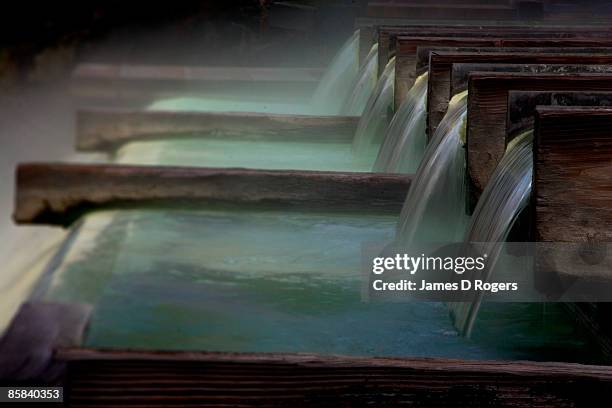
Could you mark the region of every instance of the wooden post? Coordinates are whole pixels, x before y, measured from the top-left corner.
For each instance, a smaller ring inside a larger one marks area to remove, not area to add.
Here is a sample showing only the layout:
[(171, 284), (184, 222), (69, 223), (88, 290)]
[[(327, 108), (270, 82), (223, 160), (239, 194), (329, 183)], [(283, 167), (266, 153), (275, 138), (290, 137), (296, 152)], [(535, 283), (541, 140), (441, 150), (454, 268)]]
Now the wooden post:
[[(555, 90), (584, 91), (589, 90), (612, 91), (612, 75), (603, 73), (568, 73), (564, 74), (544, 73), (509, 73), (499, 72), (495, 73), (473, 72), (469, 75), (469, 83), (467, 135), (467, 165), (472, 209), (505, 150), (508, 93), (511, 90)], [(612, 70), (608, 65), (605, 70)], [(557, 69), (554, 65), (550, 69)]]
[(222, 139), (280, 141), (303, 141), (328, 143), (350, 143), (353, 138), (359, 117), (290, 115), (255, 113), (162, 111), (150, 111), (119, 109), (83, 109), (77, 111), (77, 150), (83, 151), (112, 150), (130, 141), (196, 137), (210, 139), (217, 138)]
[(248, 205), (264, 208), (283, 208), (287, 209), (387, 213), (399, 213), (413, 176), (369, 173), (253, 170), (222, 168), (201, 168), (158, 166), (141, 166), (74, 164), (39, 164), (21, 164), (17, 170), (14, 218), (17, 223), (24, 224), (37, 223), (45, 224), (68, 225), (85, 212), (96, 208), (155, 207), (163, 206), (200, 207), (205, 204)]
[[(534, 208), (534, 236), (537, 241), (550, 242), (591, 243), (607, 243), (612, 241), (612, 133), (612, 107), (537, 106), (535, 119), (533, 200)], [(612, 277), (612, 268), (606, 272)]]
[[(532, 203), (533, 234), (536, 241), (535, 270), (538, 275), (558, 277), (558, 282), (571, 281), (578, 276), (583, 281), (604, 281), (609, 284), (612, 274), (612, 257), (609, 253), (609, 244), (612, 240), (612, 134), (612, 107), (540, 106), (536, 108), (534, 139), (534, 165)], [(599, 347), (609, 358), (612, 354), (612, 324), (609, 317), (612, 310), (609, 303), (595, 303), (597, 299), (589, 298), (580, 303), (567, 304), (578, 321), (588, 330)], [(573, 98), (583, 101), (592, 97), (575, 96), (568, 97), (566, 93), (562, 98)]]
[(476, 51), (469, 51), (460, 48), (456, 50), (443, 50), (433, 49), (430, 54), (429, 65), (427, 132), (429, 137), (433, 135), (448, 108), (448, 102), (452, 96), (451, 87), (451, 79), (452, 67), (454, 63), (529, 64), (610, 64), (612, 60), (612, 48), (533, 48), (486, 48)]

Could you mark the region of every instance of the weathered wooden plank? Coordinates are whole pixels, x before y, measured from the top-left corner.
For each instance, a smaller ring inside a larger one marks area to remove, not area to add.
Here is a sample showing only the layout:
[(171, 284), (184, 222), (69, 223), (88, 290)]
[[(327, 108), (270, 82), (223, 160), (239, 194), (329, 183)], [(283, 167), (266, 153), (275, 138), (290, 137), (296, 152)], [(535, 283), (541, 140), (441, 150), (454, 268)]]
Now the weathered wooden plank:
[(612, 107), (540, 106), (536, 108), (534, 151), (534, 219), (535, 237), (536, 241), (582, 243), (606, 243), (612, 241), (612, 133)]
[(558, 106), (612, 106), (612, 92), (601, 92), (595, 91), (583, 92), (561, 91), (516, 91), (510, 90), (508, 98), (508, 107), (506, 140), (506, 144), (511, 141), (514, 137), (527, 130), (533, 128), (535, 112), (537, 106), (547, 105)]
[[(469, 84), (467, 134), (467, 163), (471, 201), (475, 203), (503, 154), (505, 147), (508, 92), (512, 90), (551, 90), (584, 91), (591, 90), (612, 91), (612, 75), (603, 73), (573, 73), (567, 72), (563, 74), (547, 73), (502, 73), (472, 72), (469, 76)], [(609, 71), (610, 66), (591, 66)], [(550, 66), (554, 73), (558, 66)], [(586, 69), (575, 66), (579, 70)]]
[(171, 138), (186, 138), (195, 137), (246, 140), (303, 141), (322, 142), (351, 142), (359, 119), (359, 117), (287, 115), (257, 113), (211, 112), (151, 111), (116, 109), (82, 109), (77, 111), (77, 149), (82, 151), (111, 150), (127, 142), (139, 140), (149, 140)]
[(53, 359), (53, 353), (57, 348), (70, 347), (79, 347), (91, 312), (91, 306), (82, 304), (71, 304), (40, 302), (27, 302), (22, 305), (4, 334), (0, 340), (0, 383), (4, 384), (29, 383), (40, 386), (44, 384), (56, 383), (62, 379), (65, 363)]
[(80, 63), (74, 70), (72, 74), (73, 78), (128, 80), (142, 79), (155, 80), (175, 80), (192, 82), (197, 81), (250, 81), (277, 82), (305, 82), (314, 83), (318, 82), (323, 72), (323, 68), (288, 68), (266, 67), (232, 67), (161, 65), (133, 65), (127, 64), (119, 65), (96, 63)]
[(434, 3), (430, 2), (414, 4), (406, 3), (398, 3), (378, 2), (369, 4), (367, 10), (367, 16), (375, 18), (388, 18), (390, 17), (397, 18), (428, 19), (439, 20), (512, 20), (518, 17), (517, 10), (513, 7), (507, 4), (483, 4), (479, 5), (471, 4), (439, 3)]
[(396, 112), (404, 100), (408, 92), (414, 83), (416, 77), (417, 47), (451, 46), (466, 46), (487, 47), (496, 46), (498, 40), (490, 38), (460, 37), (409, 37), (404, 36), (398, 37), (396, 46), (395, 79), (395, 84), (394, 103)]
[(428, 41), (417, 42), (415, 37), (398, 36), (396, 43), (396, 70), (395, 99), (396, 107), (405, 99), (405, 95), (414, 83), (417, 61), (417, 48), (429, 46), (451, 46), (458, 47), (463, 46), (516, 48), (537, 47), (543, 48), (558, 47), (576, 47), (603, 48), (612, 47), (612, 37), (608, 37), (606, 32), (581, 33), (573, 32), (566, 33), (541, 31), (531, 32), (518, 31), (510, 32), (498, 32), (492, 31), (485, 35), (479, 34), (471, 34), (460, 32), (448, 37), (437, 37), (437, 43), (432, 35)]
[(97, 208), (113, 208), (159, 206), (199, 207), (205, 204), (248, 205), (266, 208), (277, 207), (302, 210), (349, 211), (391, 213), (399, 212), (413, 176), (366, 173), (300, 171), (276, 171), (218, 168), (200, 168), (157, 166), (141, 166), (33, 163), (20, 165), (17, 170), (14, 220), (20, 224), (37, 223), (68, 225), (86, 211)]
[(199, 95), (231, 89), (247, 88), (264, 93), (272, 86), (286, 86), (295, 94), (309, 93), (322, 75), (323, 69), (315, 68), (206, 67), (169, 65), (125, 65), (93, 63), (80, 63), (74, 70), (71, 77), (71, 91), (74, 96), (80, 98), (110, 98), (132, 100), (152, 100), (158, 97), (167, 97), (185, 95)]
[[(536, 110), (534, 138), (534, 168), (532, 202), (533, 206), (533, 233), (536, 240), (535, 270), (538, 275), (555, 276), (560, 283), (567, 279), (575, 285), (574, 278), (595, 282), (602, 281), (609, 282), (612, 277), (612, 260), (609, 254), (609, 243), (612, 236), (612, 137), (610, 133), (612, 122), (612, 107), (538, 106)], [(612, 326), (609, 319), (610, 307), (608, 303), (591, 303), (598, 300), (595, 292), (589, 292), (590, 297), (583, 300), (591, 302), (567, 305), (578, 320), (591, 334), (599, 346), (609, 357), (612, 353)], [(569, 101), (589, 102), (591, 97), (565, 94)]]
[(546, 38), (608, 38), (612, 33), (612, 28), (608, 25), (592, 25), (588, 26), (570, 25), (534, 25), (532, 21), (528, 24), (521, 22), (504, 22), (500, 24), (493, 22), (488, 22), (484, 25), (478, 21), (449, 23), (448, 21), (434, 22), (394, 19), (365, 19), (361, 18), (359, 26), (378, 26), (379, 52), (379, 66), (384, 66), (389, 58), (389, 48), (393, 49), (392, 54), (395, 54), (395, 45), (398, 37), (419, 35), (423, 37), (464, 37), (533, 38), (537, 37)]
[(451, 360), (432, 358), (372, 358), (303, 354), (225, 353), (108, 351), (85, 349), (60, 349), (56, 355), (58, 359), (67, 362), (70, 375), (66, 385), (72, 406), (91, 406), (118, 404), (126, 406), (174, 404), (184, 406), (217, 406), (272, 407), (283, 406), (314, 407), (375, 406), (462, 407), (482, 406), (509, 407), (565, 407), (588, 406), (588, 400), (607, 398), (612, 378), (612, 367), (557, 363)]
[(529, 47), (527, 48), (485, 48), (475, 51), (469, 51), (465, 49), (448, 50), (432, 49), (429, 55), (429, 69), (427, 131), (430, 136), (435, 132), (448, 107), (448, 103), (451, 97), (451, 76), (453, 63), (485, 63), (514, 64), (518, 63), (529, 64), (608, 64), (612, 62), (612, 48), (535, 48)]

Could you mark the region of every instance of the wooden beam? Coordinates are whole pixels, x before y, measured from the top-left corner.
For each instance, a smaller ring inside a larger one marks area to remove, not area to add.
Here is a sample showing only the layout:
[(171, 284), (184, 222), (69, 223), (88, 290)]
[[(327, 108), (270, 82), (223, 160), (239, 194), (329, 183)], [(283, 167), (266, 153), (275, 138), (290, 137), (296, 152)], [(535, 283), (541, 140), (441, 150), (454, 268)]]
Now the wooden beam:
[[(429, 60), (427, 133), (431, 138), (447, 110), (449, 101), (452, 96), (451, 87), (451, 77), (453, 64), (460, 63), (526, 64), (610, 64), (612, 60), (612, 48), (533, 48), (486, 48), (476, 51), (469, 51), (459, 48), (455, 50), (439, 50), (434, 48), (429, 54)], [(467, 87), (467, 78), (461, 78), (465, 81)]]
[(368, 4), (367, 13), (367, 17), (380, 18), (386, 18), (390, 17), (397, 18), (427, 19), (442, 20), (509, 20), (516, 19), (518, 16), (516, 9), (507, 4), (484, 4), (480, 5), (466, 4), (458, 4), (423, 2), (416, 4), (380, 2)]
[(573, 26), (563, 25), (535, 25), (531, 22), (527, 24), (519, 22), (505, 22), (501, 24), (494, 24), (488, 23), (484, 25), (480, 22), (475, 21), (469, 22), (429, 22), (421, 20), (381, 19), (370, 19), (360, 18), (357, 27), (378, 26), (379, 56), (379, 66), (385, 66), (391, 54), (395, 55), (395, 50), (398, 37), (405, 36), (438, 37), (520, 38), (533, 38), (537, 37), (546, 38), (608, 38), (612, 33), (612, 28), (608, 25)]
[(579, 243), (607, 243), (612, 241), (612, 173), (611, 169), (612, 157), (612, 107), (538, 106), (536, 110), (535, 123), (534, 156), (534, 236), (537, 241)]
[(153, 80), (157, 81), (170, 80), (193, 82), (214, 82), (218, 81), (247, 82), (300, 82), (315, 83), (319, 81), (323, 72), (323, 68), (287, 68), (265, 67), (230, 67), (198, 66), (164, 65), (135, 65), (125, 64), (121, 65), (97, 63), (82, 63), (77, 65), (72, 74), (73, 79), (127, 80)]
[(510, 142), (516, 136), (534, 127), (536, 107), (548, 105), (555, 106), (612, 106), (612, 92), (605, 92), (591, 91), (587, 92), (567, 91), (516, 91), (510, 90), (508, 98), (508, 108), (506, 138), (506, 144)]
[(185, 167), (34, 163), (18, 165), (16, 180), (16, 204), (14, 214), (15, 222), (22, 224), (47, 224), (68, 225), (86, 211), (101, 208), (176, 206), (191, 208), (209, 204), (222, 203), (226, 205), (240, 205), (308, 210), (399, 213), (410, 183), (412, 176), (365, 173), (300, 171), (276, 171), (218, 168), (195, 168)]
[(320, 407), (368, 406), (462, 407), (485, 406), (529, 408), (588, 406), (589, 401), (607, 399), (612, 380), (612, 367), (574, 364), (496, 361), (473, 361), (432, 358), (399, 358), (331, 356), (313, 354), (172, 352), (110, 351), (87, 349), (61, 349), (55, 354), (58, 360), (66, 361), (69, 368), (69, 382), (64, 386), (74, 405), (94, 404), (132, 406), (148, 406), (170, 404), (185, 406), (212, 406), (271, 407), (275, 406)]
[(4, 334), (0, 340), (0, 383), (7, 384), (14, 384), (19, 383), (40, 386), (44, 384), (55, 384), (62, 381), (65, 367), (65, 363), (53, 359), (53, 353), (58, 348), (81, 346), (84, 333), (91, 311), (91, 306), (82, 304), (73, 304), (42, 302), (27, 302), (22, 305)]
[(151, 111), (116, 109), (82, 109), (77, 111), (77, 149), (82, 151), (111, 150), (130, 141), (181, 138), (212, 138), (246, 140), (331, 142), (350, 143), (353, 138), (359, 117), (287, 115), (256, 113), (166, 111)]
[(585, 91), (591, 90), (612, 91), (612, 74), (600, 73), (568, 73), (564, 74), (546, 73), (503, 73), (472, 72), (469, 76), (469, 82), (467, 136), (467, 164), (472, 208), (502, 156), (505, 150), (508, 94), (509, 90), (552, 90)]
[(417, 55), (417, 47), (436, 46), (461, 47), (493, 47), (516, 48), (537, 47), (541, 48), (558, 47), (574, 47), (605, 48), (612, 47), (612, 37), (606, 37), (603, 32), (590, 33), (594, 36), (571, 33), (552, 33), (544, 31), (540, 32), (498, 32), (492, 31), (485, 35), (479, 34), (471, 34), (460, 32), (450, 37), (424, 37), (428, 40), (405, 36), (397, 36), (396, 47), (396, 69), (395, 100), (396, 108), (404, 100), (407, 93), (414, 83), (416, 73)]
[(414, 83), (416, 76), (417, 48), (422, 47), (447, 46), (464, 46), (487, 47), (496, 46), (498, 40), (489, 38), (461, 37), (409, 37), (403, 36), (397, 38), (395, 61), (395, 85), (394, 104), (396, 112), (405, 99), (407, 94)]
[(270, 94), (271, 87), (283, 89), (293, 95), (309, 95), (323, 73), (323, 68), (277, 68), (209, 67), (166, 65), (125, 65), (94, 63), (80, 63), (74, 70), (71, 77), (71, 92), (77, 98), (100, 99), (136, 100), (151, 101), (159, 97), (197, 96), (243, 89), (248, 89), (255, 93)]

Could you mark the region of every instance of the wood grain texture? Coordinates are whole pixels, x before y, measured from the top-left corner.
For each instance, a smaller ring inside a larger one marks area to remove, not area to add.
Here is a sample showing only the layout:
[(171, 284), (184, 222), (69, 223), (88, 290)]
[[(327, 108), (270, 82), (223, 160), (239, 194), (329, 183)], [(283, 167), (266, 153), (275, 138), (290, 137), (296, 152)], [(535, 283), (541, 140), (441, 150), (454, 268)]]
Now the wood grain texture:
[(67, 388), (72, 407), (113, 406), (189, 406), (212, 407), (230, 406), (251, 407), (279, 407), (283, 406), (320, 407), (411, 406), (418, 407), (575, 407), (588, 406), (589, 398), (606, 398), (612, 379), (611, 367), (556, 363), (450, 360), (431, 358), (371, 358), (301, 354), (197, 353), (176, 353), (69, 349), (57, 351), (57, 359), (67, 362), (69, 369)]
[(508, 98), (508, 111), (507, 120), (506, 143), (510, 142), (517, 135), (529, 129), (533, 128), (536, 107), (545, 105), (560, 106), (612, 106), (612, 92), (596, 91), (583, 92), (573, 91), (516, 91), (510, 90)]
[[(534, 160), (533, 192), (532, 196), (534, 239), (539, 242), (535, 259), (536, 273), (554, 275), (567, 279), (569, 277), (579, 278), (578, 282), (570, 281), (574, 287), (584, 281), (601, 281), (610, 282), (612, 278), (612, 257), (609, 253), (609, 244), (612, 240), (612, 135), (610, 131), (612, 123), (612, 107), (537, 106), (535, 118)], [(597, 300), (596, 289), (587, 292), (586, 301)]]
[(83, 151), (112, 150), (130, 141), (181, 138), (213, 138), (243, 140), (333, 142), (351, 143), (358, 121), (358, 117), (289, 115), (254, 113), (162, 111), (150, 111), (119, 109), (82, 109), (77, 111), (77, 150)]
[(377, 18), (409, 18), (417, 20), (421, 19), (440, 20), (512, 20), (518, 17), (516, 9), (508, 4), (485, 4), (479, 5), (467, 4), (439, 3), (431, 2), (414, 4), (406, 3), (370, 2), (367, 8), (367, 16)]
[(72, 304), (41, 302), (27, 302), (22, 305), (4, 334), (0, 340), (0, 384), (31, 384), (39, 386), (43, 384), (55, 384), (62, 380), (65, 364), (53, 359), (53, 353), (58, 348), (80, 346), (91, 311), (91, 306), (82, 304)]
[[(505, 149), (508, 91), (513, 90), (552, 90), (585, 91), (589, 90), (608, 91), (612, 90), (612, 75), (604, 73), (574, 73), (568, 72), (563, 74), (555, 73), (499, 73), (472, 72), (469, 76), (469, 82), (467, 136), (467, 162), (469, 181), (469, 185), (472, 208), (502, 156)], [(554, 70), (558, 67), (550, 66)]]
[(540, 106), (536, 110), (534, 153), (534, 185), (535, 237), (537, 241), (554, 242), (612, 242), (612, 133), (612, 107), (582, 107)]
[(536, 37), (553, 38), (608, 38), (612, 33), (612, 29), (609, 25), (590, 26), (570, 25), (534, 25), (532, 21), (528, 24), (517, 22), (488, 22), (484, 26), (482, 22), (472, 21), (466, 21), (450, 22), (446, 21), (428, 22), (421, 20), (409, 20), (398, 18), (356, 18), (355, 28), (369, 27), (378, 27), (379, 55), (379, 67), (384, 67), (389, 58), (389, 47), (394, 48), (399, 36), (418, 35), (424, 37), (489, 37), (510, 38), (515, 37), (532, 38)]
[[(483, 48), (477, 51), (462, 50), (459, 48), (454, 51), (450, 50), (445, 51), (433, 49), (429, 55), (429, 67), (427, 131), (428, 136), (433, 135), (447, 110), (449, 101), (452, 96), (451, 85), (452, 66), (456, 63), (522, 64), (609, 64), (612, 60), (612, 48), (579, 48), (553, 47), (549, 48), (535, 47), (525, 48)], [(460, 80), (467, 82), (467, 78), (465, 77)], [(459, 87), (456, 83), (453, 87)]]
[(328, 211), (350, 211), (384, 213), (394, 213), (399, 212), (413, 176), (369, 173), (253, 170), (222, 168), (192, 168), (188, 167), (58, 164), (33, 163), (20, 165), (17, 170), (16, 183), (16, 200), (14, 218), (18, 224), (36, 223), (68, 225), (86, 211), (99, 208), (113, 208), (163, 206), (179, 206), (183, 208), (196, 208), (206, 204), (243, 205), (295, 209), (303, 211), (317, 210)]
[[(443, 29), (437, 34), (416, 34), (421, 37), (430, 38), (429, 44), (424, 42), (416, 46), (465, 46), (518, 48), (537, 47), (612, 47), (612, 41), (609, 30), (595, 28), (591, 30), (585, 29), (564, 29), (560, 27), (552, 28), (536, 27), (527, 29), (523, 27), (481, 27), (470, 30), (456, 29), (453, 33), (448, 33)], [(399, 32), (391, 32), (390, 37), (391, 44), (395, 33), (396, 61), (396, 107), (405, 99), (405, 95), (414, 82), (417, 61), (416, 50), (414, 42), (414, 34), (404, 35)], [(466, 43), (456, 42), (440, 43), (436, 44), (432, 38), (446, 38), (463, 39)], [(470, 37), (472, 42), (466, 42)]]
[(405, 99), (416, 78), (417, 51), (418, 47), (449, 46), (476, 46), (480, 47), (495, 46), (498, 40), (487, 38), (463, 37), (414, 37), (402, 36), (397, 38), (396, 49), (395, 87), (394, 104), (396, 112)]

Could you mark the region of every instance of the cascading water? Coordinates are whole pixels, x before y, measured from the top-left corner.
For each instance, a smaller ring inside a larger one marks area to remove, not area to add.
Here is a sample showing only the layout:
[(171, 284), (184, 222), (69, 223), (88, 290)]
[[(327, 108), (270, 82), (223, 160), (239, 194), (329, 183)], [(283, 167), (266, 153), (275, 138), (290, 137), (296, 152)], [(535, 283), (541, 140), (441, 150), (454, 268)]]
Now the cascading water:
[(359, 30), (357, 30), (347, 41), (333, 59), (331, 63), (321, 79), (313, 95), (311, 104), (313, 113), (322, 114), (339, 114), (342, 108), (342, 104), (351, 91), (359, 70)]
[(367, 103), (362, 116), (359, 121), (353, 141), (353, 152), (356, 157), (368, 156), (371, 152), (379, 149), (381, 140), (386, 130), (393, 115), (393, 107), (395, 72), (395, 56), (387, 64), (378, 81), (376, 86)]
[(462, 242), (467, 222), (465, 206), (466, 200), (465, 177), (465, 157), (464, 142), (465, 122), (467, 110), (467, 91), (453, 97), (450, 102), (448, 111), (441, 122), (426, 150), (425, 154), (410, 188), (401, 213), (395, 238), (402, 247), (409, 249), (420, 243)]
[(359, 73), (353, 86), (353, 89), (344, 102), (341, 111), (342, 115), (355, 116), (360, 116), (365, 108), (366, 104), (376, 85), (377, 80), (378, 62), (378, 43), (375, 43), (372, 47), (360, 69)]
[(408, 93), (387, 129), (385, 137), (374, 166), (374, 170), (378, 172), (397, 173), (414, 173), (417, 169), (423, 156), (427, 143), (425, 135), (428, 74), (426, 73), (417, 78), (414, 85)]
[[(473, 243), (478, 243), (480, 251), (488, 256), (487, 267), (482, 280), (489, 281), (505, 241), (517, 218), (527, 206), (530, 199), (533, 167), (532, 148), (533, 131), (528, 131), (513, 140), (508, 146), (505, 154), (497, 167), (479, 200), (471, 220), (464, 240), (466, 244)], [(472, 303), (457, 303), (451, 304), (451, 312), (455, 325), (460, 332), (466, 336), (470, 336), (482, 299), (481, 293)]]

